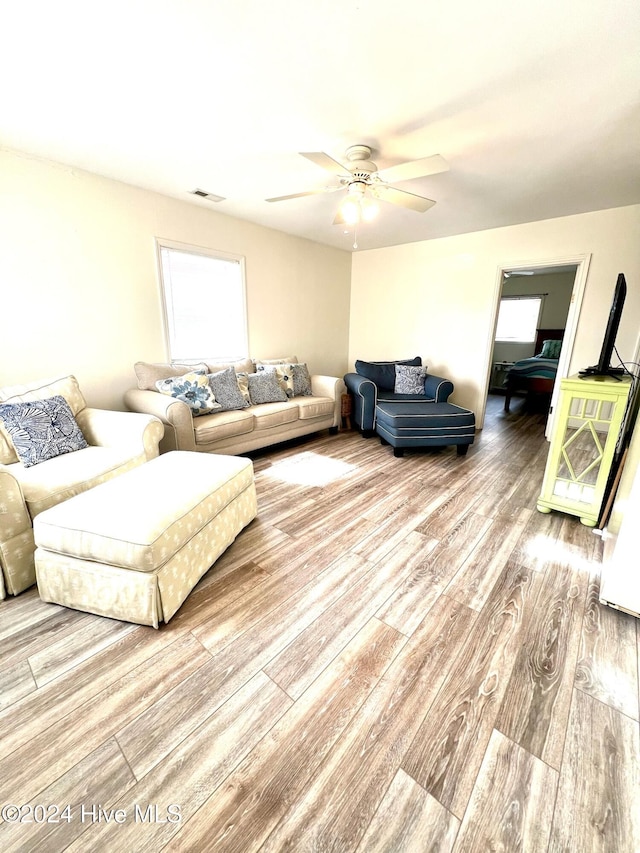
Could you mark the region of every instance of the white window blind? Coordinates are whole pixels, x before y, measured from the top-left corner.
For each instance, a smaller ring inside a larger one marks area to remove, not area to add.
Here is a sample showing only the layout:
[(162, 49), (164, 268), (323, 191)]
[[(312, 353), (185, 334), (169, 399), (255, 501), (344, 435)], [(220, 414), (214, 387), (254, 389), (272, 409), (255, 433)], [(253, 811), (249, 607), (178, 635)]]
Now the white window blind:
[(529, 343), (535, 341), (542, 302), (542, 296), (527, 296), (525, 297), (505, 297), (501, 299), (496, 332), (496, 341), (507, 342), (518, 342)]
[(248, 345), (244, 269), (243, 258), (220, 254), (197, 248), (177, 248), (173, 245), (158, 242), (161, 281), (163, 292), (169, 355), (172, 361), (196, 361), (236, 360), (248, 356)]

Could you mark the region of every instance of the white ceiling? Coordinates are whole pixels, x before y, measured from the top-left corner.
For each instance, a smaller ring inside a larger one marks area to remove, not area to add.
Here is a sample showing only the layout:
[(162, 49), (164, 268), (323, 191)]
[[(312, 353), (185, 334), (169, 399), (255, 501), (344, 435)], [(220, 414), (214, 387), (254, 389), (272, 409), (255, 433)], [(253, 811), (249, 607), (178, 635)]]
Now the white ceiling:
[[(271, 204), (263, 199), (335, 184), (337, 179), (296, 153), (320, 150), (341, 161), (348, 146), (360, 142), (374, 147), (374, 161), (381, 168), (439, 153), (449, 162), (450, 171), (397, 185), (438, 202), (424, 214), (382, 203), (378, 221), (358, 229), (359, 249), (393, 245), (640, 202), (640, 4), (635, 0), (429, 0), (116, 0), (100, 4), (79, 0), (10, 3), (3, 11), (0, 59), (0, 145), (78, 167), (350, 251), (354, 238), (332, 222), (342, 191)], [(227, 198), (216, 205), (187, 194), (197, 187)]]

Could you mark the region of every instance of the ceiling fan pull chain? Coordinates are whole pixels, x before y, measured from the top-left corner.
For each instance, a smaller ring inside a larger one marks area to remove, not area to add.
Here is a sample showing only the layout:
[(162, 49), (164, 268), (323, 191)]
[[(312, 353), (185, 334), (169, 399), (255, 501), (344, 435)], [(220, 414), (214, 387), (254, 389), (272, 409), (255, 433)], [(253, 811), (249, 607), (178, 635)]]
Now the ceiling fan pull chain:
[(354, 239), (353, 248), (356, 249), (358, 248), (357, 239), (357, 225), (358, 224), (354, 225)]

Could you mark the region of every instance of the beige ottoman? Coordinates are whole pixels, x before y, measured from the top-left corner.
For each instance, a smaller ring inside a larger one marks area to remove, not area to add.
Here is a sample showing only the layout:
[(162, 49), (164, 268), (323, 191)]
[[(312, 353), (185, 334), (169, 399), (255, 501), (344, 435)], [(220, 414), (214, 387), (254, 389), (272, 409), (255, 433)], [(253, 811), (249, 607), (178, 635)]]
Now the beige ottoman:
[(34, 519), (36, 578), (41, 599), (71, 608), (155, 627), (173, 616), (200, 578), (256, 515), (257, 507), (252, 461), (239, 457), (174, 450), (43, 512)]

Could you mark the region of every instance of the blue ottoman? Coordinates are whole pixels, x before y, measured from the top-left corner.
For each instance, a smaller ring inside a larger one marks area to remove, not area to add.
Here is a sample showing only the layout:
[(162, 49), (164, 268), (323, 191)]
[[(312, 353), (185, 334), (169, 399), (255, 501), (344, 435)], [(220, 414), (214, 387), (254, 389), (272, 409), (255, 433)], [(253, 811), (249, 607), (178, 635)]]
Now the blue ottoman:
[(402, 456), (405, 448), (447, 446), (456, 444), (458, 456), (466, 454), (469, 445), (473, 443), (475, 436), (475, 416), (473, 412), (450, 403), (420, 402), (414, 400), (405, 402), (378, 402), (376, 409), (376, 421), (375, 428), (383, 443), (387, 443), (393, 447), (395, 456)]

